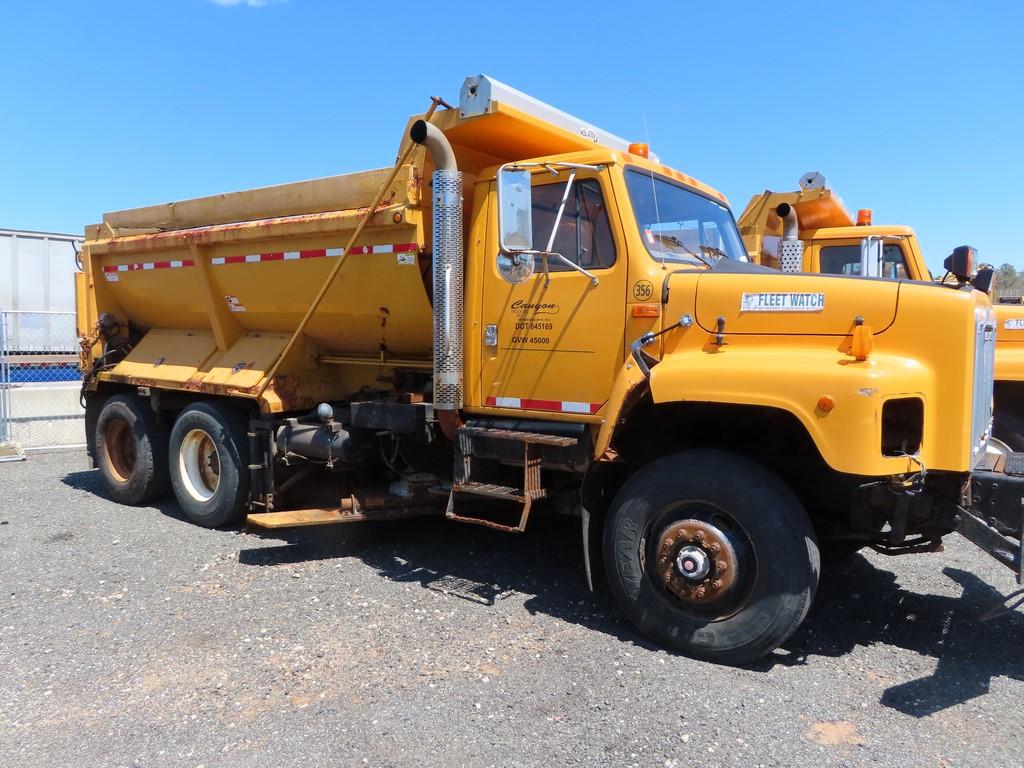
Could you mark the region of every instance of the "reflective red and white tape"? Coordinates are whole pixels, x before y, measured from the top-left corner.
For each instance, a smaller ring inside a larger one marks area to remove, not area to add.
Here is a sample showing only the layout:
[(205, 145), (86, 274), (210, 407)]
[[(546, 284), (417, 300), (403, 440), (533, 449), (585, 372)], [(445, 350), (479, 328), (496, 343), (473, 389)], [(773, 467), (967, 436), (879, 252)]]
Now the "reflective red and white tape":
[(121, 273), (140, 271), (147, 271), (161, 269), (168, 269), (194, 266), (194, 262), (190, 260), (167, 260), (165, 261), (147, 262), (116, 265), (103, 267), (104, 275), (108, 281), (118, 281)]
[[(309, 250), (237, 255), (211, 258), (211, 264), (215, 266), (231, 264), (300, 260), (318, 258), (339, 257), (344, 253), (344, 248), (326, 248)], [(350, 255), (396, 254), (400, 265), (414, 265), (419, 247), (416, 243), (399, 243), (395, 244), (355, 246), (351, 249)], [(109, 281), (118, 281), (120, 273), (195, 266), (193, 260), (171, 260), (165, 261), (134, 263), (103, 267), (104, 277)]]
[(487, 397), (484, 403), (488, 406), (513, 409), (532, 410), (577, 414), (594, 415), (601, 407), (602, 403), (575, 402), (503, 397)]

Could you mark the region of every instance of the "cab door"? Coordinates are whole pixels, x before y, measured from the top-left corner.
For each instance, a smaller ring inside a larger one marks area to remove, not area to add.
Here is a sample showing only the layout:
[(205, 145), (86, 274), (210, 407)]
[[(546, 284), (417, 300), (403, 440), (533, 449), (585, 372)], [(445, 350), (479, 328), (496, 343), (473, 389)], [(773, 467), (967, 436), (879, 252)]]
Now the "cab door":
[[(535, 416), (561, 415), (578, 419), (598, 414), (608, 398), (615, 377), (622, 363), (626, 259), (611, 187), (600, 173), (579, 174), (571, 190), (551, 249), (591, 272), (598, 283), (554, 258), (549, 258), (546, 275), (541, 257), (536, 257), (535, 274), (520, 284), (510, 284), (500, 276), (496, 264), (498, 252), (497, 227), (489, 227), (486, 262), (483, 267), (481, 378), (481, 407)], [(533, 174), (532, 218), (535, 248), (546, 248), (565, 189), (567, 175), (544, 172)]]

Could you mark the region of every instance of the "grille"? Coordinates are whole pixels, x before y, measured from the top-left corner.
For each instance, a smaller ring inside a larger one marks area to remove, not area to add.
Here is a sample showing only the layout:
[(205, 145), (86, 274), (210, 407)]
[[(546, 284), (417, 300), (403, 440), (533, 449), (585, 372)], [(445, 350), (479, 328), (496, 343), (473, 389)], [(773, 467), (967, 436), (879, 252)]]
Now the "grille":
[(976, 330), (974, 368), (974, 386), (971, 423), (972, 467), (984, 455), (986, 444), (991, 434), (993, 399), (995, 348), (995, 324), (993, 310), (979, 307), (975, 311)]
[(464, 312), (462, 198), (462, 173), (457, 171), (438, 170), (433, 173), (433, 295), (434, 321), (434, 408), (442, 410), (459, 410), (463, 404), (463, 328)]

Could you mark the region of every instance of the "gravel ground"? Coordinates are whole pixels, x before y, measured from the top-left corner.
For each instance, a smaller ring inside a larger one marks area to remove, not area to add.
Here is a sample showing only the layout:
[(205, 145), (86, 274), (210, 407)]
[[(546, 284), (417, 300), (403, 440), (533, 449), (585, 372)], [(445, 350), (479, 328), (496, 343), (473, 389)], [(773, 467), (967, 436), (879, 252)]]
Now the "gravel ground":
[(1017, 613), (983, 625), (976, 617), (1013, 587), (1012, 577), (955, 537), (943, 555), (896, 558), (857, 556), (826, 574), (810, 617), (786, 647), (753, 669), (721, 668), (665, 653), (639, 639), (603, 598), (590, 596), (584, 587), (574, 521), (540, 519), (521, 537), (437, 520), (310, 529), (280, 537), (201, 529), (183, 521), (173, 501), (149, 508), (125, 508), (106, 499), (83, 454), (64, 452), (0, 467), (0, 766), (328, 766), (349, 765), (930, 766), (1016, 766), (1024, 764), (1024, 746), (1017, 731), (1024, 709), (1024, 663), (1020, 659), (1024, 618)]

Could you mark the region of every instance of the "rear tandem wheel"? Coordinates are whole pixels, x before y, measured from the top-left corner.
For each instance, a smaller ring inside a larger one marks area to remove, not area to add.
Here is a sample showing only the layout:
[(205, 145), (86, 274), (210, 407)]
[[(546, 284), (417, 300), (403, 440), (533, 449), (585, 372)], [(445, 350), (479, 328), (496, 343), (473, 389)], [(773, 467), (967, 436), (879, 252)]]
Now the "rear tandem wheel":
[(170, 445), (170, 475), (172, 488), (183, 511), (190, 520), (205, 527), (220, 527), (240, 521), (245, 514), (249, 491), (248, 452), (247, 430), (243, 414), (237, 409), (210, 402), (200, 402), (189, 406), (178, 415), (171, 432)]
[(95, 459), (110, 496), (119, 503), (133, 505), (141, 504), (157, 498), (166, 492), (168, 485), (167, 449), (168, 439), (165, 423), (144, 401), (135, 395), (121, 394), (110, 397), (100, 408), (94, 431)]

